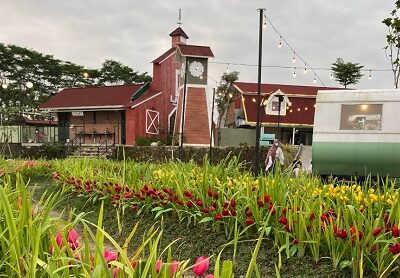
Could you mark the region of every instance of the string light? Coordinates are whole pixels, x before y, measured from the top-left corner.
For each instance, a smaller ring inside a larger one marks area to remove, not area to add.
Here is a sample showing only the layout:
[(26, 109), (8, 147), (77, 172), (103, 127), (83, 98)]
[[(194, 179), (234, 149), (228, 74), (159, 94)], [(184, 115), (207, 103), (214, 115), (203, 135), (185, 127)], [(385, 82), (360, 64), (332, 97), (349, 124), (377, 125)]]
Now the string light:
[(293, 78), (297, 77), (296, 76), (296, 67), (294, 67)]
[(296, 53), (294, 51), (294, 55), (292, 61), (294, 64), (296, 61)]
[(267, 29), (267, 25), (266, 16), (264, 13), (264, 19), (263, 28), (264, 30)]
[(316, 84), (317, 83), (317, 79), (315, 78), (314, 77), (313, 83)]
[(330, 76), (330, 80), (333, 80), (333, 73), (331, 73)]
[(305, 64), (304, 73), (305, 74), (307, 74), (307, 68)]
[(369, 74), (368, 79), (371, 80), (372, 79), (372, 75), (371, 70), (369, 70)]
[(281, 48), (282, 46), (282, 38), (280, 35), (280, 40), (278, 46), (278, 48)]

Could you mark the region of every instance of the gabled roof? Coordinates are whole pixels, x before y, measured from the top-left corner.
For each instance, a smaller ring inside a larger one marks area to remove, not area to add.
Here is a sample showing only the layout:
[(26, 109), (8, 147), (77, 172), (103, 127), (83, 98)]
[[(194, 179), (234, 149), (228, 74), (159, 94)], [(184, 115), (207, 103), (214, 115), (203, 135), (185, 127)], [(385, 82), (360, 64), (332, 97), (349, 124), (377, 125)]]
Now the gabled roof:
[(40, 106), (40, 110), (48, 110), (52, 109), (56, 110), (69, 109), (76, 109), (105, 108), (116, 108), (122, 109), (128, 105), (131, 101), (133, 94), (142, 88), (144, 84), (133, 84), (129, 85), (106, 86), (98, 87), (68, 88), (61, 91), (50, 99), (50, 100)]
[(213, 53), (210, 47), (206, 46), (186, 45), (185, 45), (182, 44), (177, 46), (182, 56), (201, 57), (214, 57)]
[[(280, 90), (287, 95), (301, 95), (316, 96), (318, 91), (318, 90), (339, 89), (339, 88), (330, 87), (314, 86), (295, 85), (273, 84), (261, 84), (261, 94), (269, 94), (274, 92)], [(237, 89), (243, 94), (250, 93), (257, 93), (257, 83), (239, 82), (235, 82), (234, 84)]]
[(176, 48), (174, 47), (172, 48), (171, 48), (163, 54), (151, 62), (157, 64), (158, 64), (162, 62), (164, 60), (169, 56), (175, 53)]
[(185, 33), (181, 27), (176, 28), (172, 33), (171, 31), (170, 35), (171, 37), (176, 36), (182, 36), (187, 39), (189, 39), (189, 38), (186, 33)]
[[(287, 106), (286, 115), (280, 115), (279, 119), (281, 126), (306, 126), (310, 127), (313, 125), (315, 109), (314, 105), (316, 100), (315, 100), (318, 90), (340, 89), (338, 88), (315, 86), (292, 85), (276, 84), (261, 84), (261, 90), (262, 102), (268, 99), (270, 95), (279, 90), (288, 97), (290, 103), (290, 107)], [(251, 125), (256, 125), (257, 108), (256, 105), (257, 87), (258, 83), (236, 82), (235, 81), (234, 86), (241, 94), (241, 104), (246, 122)], [(262, 105), (258, 108), (261, 109), (260, 118), (262, 125), (271, 126), (275, 126), (278, 121), (278, 115), (267, 115), (264, 110), (264, 106)]]

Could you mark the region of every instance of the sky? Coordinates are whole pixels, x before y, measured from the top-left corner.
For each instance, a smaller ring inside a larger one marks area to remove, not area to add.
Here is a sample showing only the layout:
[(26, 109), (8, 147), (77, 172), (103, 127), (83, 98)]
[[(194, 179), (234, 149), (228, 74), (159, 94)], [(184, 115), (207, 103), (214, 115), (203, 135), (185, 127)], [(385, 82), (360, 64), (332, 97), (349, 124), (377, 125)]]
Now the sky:
[[(336, 81), (330, 79), (330, 66), (340, 57), (346, 62), (358, 63), (364, 66), (363, 77), (354, 88), (367, 89), (389, 89), (394, 88), (390, 62), (386, 56), (384, 48), (386, 44), (387, 27), (380, 22), (394, 9), (394, 0), (337, 0), (333, 1), (311, 0), (288, 0), (284, 1), (268, 0), (152, 0), (146, 1), (126, 0), (0, 0), (0, 42), (29, 48), (68, 61), (87, 67), (100, 68), (105, 59), (117, 60), (139, 72), (147, 72), (152, 75), (152, 61), (171, 47), (171, 39), (169, 35), (178, 25), (178, 9), (182, 10), (182, 28), (189, 37), (186, 44), (210, 46), (214, 54), (215, 58), (209, 60), (209, 87), (214, 87), (226, 70), (239, 72), (239, 80), (245, 82), (257, 82), (257, 68), (259, 48), (259, 8), (265, 8), (265, 13), (270, 22), (262, 32), (262, 83), (272, 83), (319, 86), (341, 86)], [(281, 48), (277, 48), (281, 37), (284, 41)], [(291, 61), (296, 55), (296, 63)], [(309, 68), (304, 75), (304, 67)], [(297, 77), (292, 77), (295, 70)], [(315, 68), (315, 73), (309, 67)], [(317, 84), (312, 81), (317, 78)]]

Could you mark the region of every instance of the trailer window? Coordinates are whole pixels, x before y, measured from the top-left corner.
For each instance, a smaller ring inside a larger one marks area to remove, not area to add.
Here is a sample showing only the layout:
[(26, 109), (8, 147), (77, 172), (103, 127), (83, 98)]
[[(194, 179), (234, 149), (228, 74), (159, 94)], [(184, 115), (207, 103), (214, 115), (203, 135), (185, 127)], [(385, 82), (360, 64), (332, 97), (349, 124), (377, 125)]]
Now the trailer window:
[(358, 104), (356, 105), (342, 105), (341, 110), (341, 115), (340, 130), (382, 130), (382, 121), (381, 123), (382, 115), (382, 104)]

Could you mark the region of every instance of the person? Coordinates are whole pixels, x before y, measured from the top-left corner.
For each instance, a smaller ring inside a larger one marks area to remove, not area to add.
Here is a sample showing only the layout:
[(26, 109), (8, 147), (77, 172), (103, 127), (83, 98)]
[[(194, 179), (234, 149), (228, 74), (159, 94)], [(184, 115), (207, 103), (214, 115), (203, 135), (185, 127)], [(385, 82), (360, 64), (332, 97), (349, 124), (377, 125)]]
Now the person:
[(302, 170), (302, 164), (300, 160), (295, 160), (293, 163), (293, 165), (292, 176), (295, 177), (299, 176), (299, 175)]
[(269, 148), (265, 161), (265, 172), (267, 173), (271, 172), (275, 173), (276, 164), (276, 160), (278, 159), (281, 166), (285, 165), (284, 164), (284, 157), (282, 149), (279, 146), (279, 140), (275, 139), (272, 146)]

